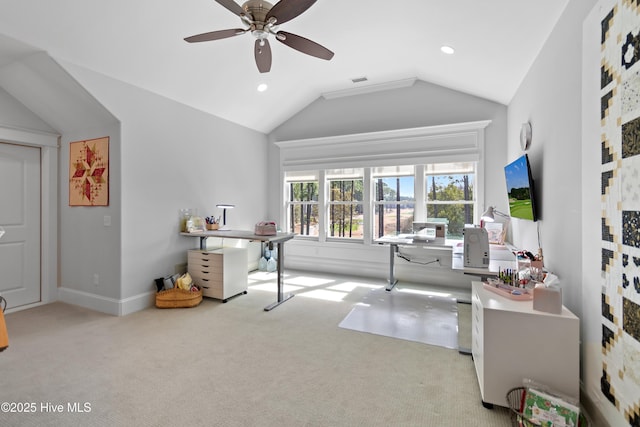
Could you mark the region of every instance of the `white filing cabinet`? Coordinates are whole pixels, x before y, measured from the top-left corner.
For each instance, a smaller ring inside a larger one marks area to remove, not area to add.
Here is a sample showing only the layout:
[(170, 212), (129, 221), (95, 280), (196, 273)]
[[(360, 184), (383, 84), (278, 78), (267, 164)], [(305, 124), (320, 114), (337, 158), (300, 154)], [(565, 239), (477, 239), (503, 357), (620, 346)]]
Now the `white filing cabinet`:
[(188, 271), (195, 283), (201, 287), (204, 296), (219, 299), (225, 302), (231, 297), (247, 292), (248, 276), (247, 248), (226, 248), (211, 250), (188, 250)]
[(472, 286), (472, 354), (480, 388), (483, 405), (489, 408), (492, 404), (507, 406), (506, 395), (511, 388), (523, 386), (523, 379), (527, 378), (548, 386), (552, 389), (579, 400), (579, 319), (565, 307), (560, 315), (533, 310), (533, 302), (512, 300), (485, 289), (482, 282), (473, 281)]

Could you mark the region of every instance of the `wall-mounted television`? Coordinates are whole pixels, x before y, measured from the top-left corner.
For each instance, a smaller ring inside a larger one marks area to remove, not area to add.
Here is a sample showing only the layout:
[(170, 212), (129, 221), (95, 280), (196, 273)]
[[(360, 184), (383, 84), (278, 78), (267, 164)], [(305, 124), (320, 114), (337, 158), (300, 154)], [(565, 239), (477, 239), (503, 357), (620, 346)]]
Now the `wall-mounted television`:
[(531, 172), (528, 156), (525, 154), (504, 167), (509, 203), (509, 209), (511, 217), (535, 221), (537, 220), (534, 196), (534, 183)]

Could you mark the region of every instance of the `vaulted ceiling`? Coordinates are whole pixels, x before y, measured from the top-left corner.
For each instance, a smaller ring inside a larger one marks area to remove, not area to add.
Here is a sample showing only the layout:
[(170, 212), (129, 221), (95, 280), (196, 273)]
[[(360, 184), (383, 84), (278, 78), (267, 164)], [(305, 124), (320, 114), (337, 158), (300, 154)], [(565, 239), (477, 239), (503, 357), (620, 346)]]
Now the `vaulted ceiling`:
[[(35, 0), (0, 0), (0, 34), (28, 44), (33, 48), (16, 49), (14, 45), (0, 42), (0, 67), (34, 51), (43, 50), (55, 59), (67, 61), (167, 97), (255, 130), (268, 133), (318, 97), (338, 91), (355, 90), (416, 78), (498, 102), (508, 104), (567, 4), (569, 0), (486, 0), (404, 0), (400, 1), (366, 0), (319, 0), (301, 15), (281, 25), (280, 29), (311, 39), (333, 51), (335, 55), (330, 62), (303, 54), (269, 37), (274, 62), (269, 73), (259, 73), (254, 60), (254, 37), (249, 33), (221, 40), (190, 44), (183, 41), (185, 37), (210, 31), (243, 27), (240, 18), (213, 0), (114, 0), (99, 2), (80, 0), (39, 1)], [(448, 56), (439, 50), (444, 44), (453, 47), (456, 53)], [(257, 86), (262, 83), (268, 84), (268, 91), (258, 93)]]

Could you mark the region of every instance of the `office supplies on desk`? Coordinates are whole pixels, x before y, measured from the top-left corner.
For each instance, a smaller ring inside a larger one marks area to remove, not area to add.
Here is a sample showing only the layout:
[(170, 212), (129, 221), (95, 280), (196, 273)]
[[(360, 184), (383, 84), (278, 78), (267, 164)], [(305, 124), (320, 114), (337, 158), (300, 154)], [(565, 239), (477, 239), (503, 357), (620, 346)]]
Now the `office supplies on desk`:
[(503, 283), (495, 282), (491, 283), (487, 282), (482, 282), (485, 289), (509, 299), (519, 301), (531, 301), (534, 297), (528, 289), (514, 287)]

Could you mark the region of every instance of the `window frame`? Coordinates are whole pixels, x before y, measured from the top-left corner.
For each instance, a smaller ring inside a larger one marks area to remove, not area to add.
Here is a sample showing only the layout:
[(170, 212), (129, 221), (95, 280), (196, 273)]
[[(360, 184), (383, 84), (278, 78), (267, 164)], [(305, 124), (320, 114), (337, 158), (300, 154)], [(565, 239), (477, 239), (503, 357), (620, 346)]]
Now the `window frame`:
[[(376, 233), (376, 221), (378, 218), (378, 212), (380, 208), (386, 209), (387, 205), (395, 205), (397, 218), (396, 223), (400, 222), (400, 209), (401, 205), (411, 205), (413, 216), (412, 222), (415, 221), (416, 215), (417, 198), (416, 189), (416, 165), (399, 165), (390, 167), (378, 168), (372, 168), (371, 175), (371, 186), (373, 191), (372, 204), (372, 214), (370, 220), (371, 233), (374, 239), (383, 237)], [(378, 200), (376, 194), (377, 180), (382, 179), (399, 179), (403, 177), (413, 177), (413, 199), (408, 201), (406, 200)], [(403, 231), (396, 228), (396, 233), (400, 233)], [(413, 170), (409, 175), (409, 168)]]
[[(429, 206), (434, 206), (471, 205), (473, 211), (471, 223), (475, 224), (478, 217), (478, 202), (477, 198), (478, 190), (477, 186), (478, 178), (478, 162), (446, 162), (442, 163), (432, 163), (429, 165), (425, 165), (425, 170), (422, 176), (424, 183), (424, 200), (425, 214), (423, 217), (427, 219), (426, 222), (430, 222), (428, 213), (429, 211)], [(444, 175), (472, 175), (473, 179), (471, 195), (471, 200), (430, 200), (429, 195), (429, 186), (428, 181), (430, 177)], [(455, 165), (463, 165), (467, 163), (471, 166), (467, 168), (462, 168), (459, 170), (449, 169), (429, 171), (427, 166), (444, 165), (450, 164)], [(454, 237), (450, 236), (448, 229), (447, 234), (447, 238), (453, 240), (462, 240), (461, 236)], [(464, 221), (462, 227), (469, 222)], [(438, 222), (435, 217), (433, 222)]]
[[(376, 223), (378, 208), (390, 205), (407, 205), (413, 208), (413, 215), (412, 222), (430, 222), (427, 214), (429, 205), (454, 205), (467, 204), (473, 207), (473, 222), (476, 223), (479, 213), (478, 190), (477, 186), (479, 163), (474, 161), (464, 162), (444, 162), (416, 165), (402, 165), (397, 168), (412, 168), (414, 172), (379, 173), (380, 167), (362, 167), (362, 177), (353, 175), (340, 176), (334, 172), (323, 170), (307, 172), (292, 172), (292, 178), (285, 178), (287, 198), (286, 207), (286, 218), (287, 230), (291, 231), (291, 209), (301, 205), (317, 206), (317, 235), (296, 234), (295, 238), (326, 241), (354, 242), (372, 244), (380, 237), (376, 235)], [(429, 201), (427, 181), (429, 176), (450, 174), (441, 172), (437, 173), (427, 172), (430, 166), (447, 163), (456, 164), (470, 163), (471, 168), (451, 174), (458, 175), (472, 175), (474, 183), (472, 190), (473, 200)], [(330, 236), (330, 218), (332, 206), (362, 206), (363, 218), (363, 237)], [(378, 200), (375, 191), (378, 179), (412, 177), (414, 186), (412, 200)], [(351, 181), (362, 180), (362, 200), (349, 201), (331, 200), (331, 183), (338, 181)], [(317, 200), (309, 200), (291, 201), (291, 184), (298, 183), (316, 183), (318, 189)], [(295, 179), (295, 177), (306, 173), (318, 178), (316, 179)], [(449, 239), (457, 240), (461, 238), (457, 236)], [(402, 229), (395, 232), (403, 233)]]
[[(364, 168), (355, 168), (355, 170), (350, 172), (342, 173), (338, 171), (325, 171), (325, 180), (327, 192), (327, 198), (325, 211), (326, 215), (325, 238), (328, 241), (342, 241), (363, 242), (365, 237), (366, 221), (366, 215), (364, 207), (365, 189)], [(331, 228), (332, 208), (336, 206), (349, 206), (354, 209), (361, 205), (363, 234), (362, 237), (340, 236), (331, 235)], [(332, 191), (331, 184), (334, 182), (344, 182), (347, 181), (352, 181), (354, 186), (356, 181), (362, 181), (362, 200), (332, 200)]]
[[(285, 176), (284, 184), (286, 197), (286, 212), (285, 217), (286, 231), (294, 233), (296, 238), (315, 239), (319, 237), (313, 234), (297, 234), (293, 223), (291, 214), (292, 210), (298, 207), (308, 206), (313, 210), (314, 205), (317, 212), (317, 228), (318, 236), (321, 232), (320, 221), (320, 205), (319, 203), (321, 184), (318, 174), (314, 171), (306, 171), (302, 172), (292, 172), (290, 177)], [(290, 200), (294, 197), (291, 190), (293, 184), (304, 184), (315, 183), (318, 190), (315, 200)], [(305, 225), (301, 222), (301, 228)], [(306, 227), (309, 229), (310, 222)]]

